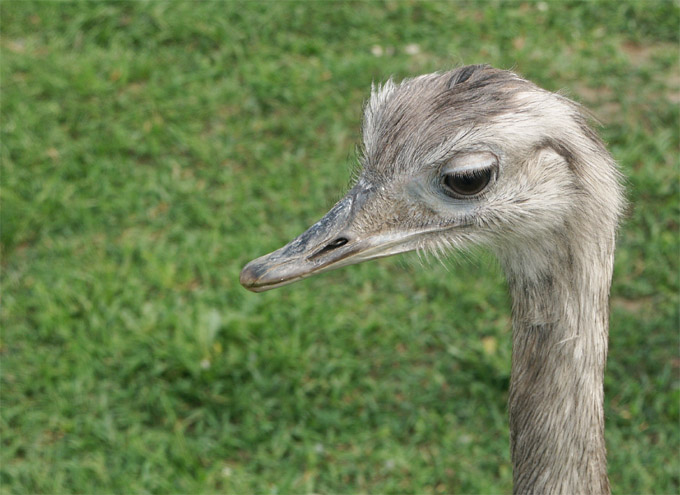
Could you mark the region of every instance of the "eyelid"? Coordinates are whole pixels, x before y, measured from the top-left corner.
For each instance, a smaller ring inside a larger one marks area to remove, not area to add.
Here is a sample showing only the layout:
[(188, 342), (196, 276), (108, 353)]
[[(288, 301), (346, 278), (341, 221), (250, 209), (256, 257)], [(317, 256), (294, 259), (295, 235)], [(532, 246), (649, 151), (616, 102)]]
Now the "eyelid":
[(478, 152), (464, 152), (456, 154), (446, 162), (444, 164), (441, 170), (442, 175), (460, 172), (464, 172), (478, 170), (482, 170), (494, 167), (498, 165), (498, 159), (496, 155), (487, 151), (482, 151)]

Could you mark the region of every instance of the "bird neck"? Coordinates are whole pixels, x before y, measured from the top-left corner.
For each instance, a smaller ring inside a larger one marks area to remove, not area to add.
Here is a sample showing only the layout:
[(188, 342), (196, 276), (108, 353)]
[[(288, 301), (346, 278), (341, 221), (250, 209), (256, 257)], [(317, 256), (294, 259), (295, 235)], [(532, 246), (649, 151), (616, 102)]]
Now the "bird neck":
[(509, 405), (511, 448), (515, 493), (552, 493), (609, 494), (609, 486), (606, 470), (606, 455), (604, 438), (603, 379), (608, 343), (608, 304), (613, 262), (614, 238), (613, 234), (595, 240), (566, 235), (557, 242), (552, 238), (519, 248), (511, 255), (501, 259), (505, 269), (513, 302), (513, 350)]

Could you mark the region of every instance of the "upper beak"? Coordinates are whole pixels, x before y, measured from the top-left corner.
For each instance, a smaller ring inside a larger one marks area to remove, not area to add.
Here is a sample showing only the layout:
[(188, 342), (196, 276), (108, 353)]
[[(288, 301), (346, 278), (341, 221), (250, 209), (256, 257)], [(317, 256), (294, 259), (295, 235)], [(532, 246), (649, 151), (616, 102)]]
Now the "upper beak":
[(280, 249), (252, 261), (245, 266), (240, 275), (240, 283), (250, 291), (261, 292), (294, 282), (318, 273), (376, 258), (390, 255), (415, 248), (407, 241), (412, 237), (393, 234), (361, 235), (352, 227), (359, 211), (370, 194), (370, 190), (355, 187), (319, 221), (298, 237)]

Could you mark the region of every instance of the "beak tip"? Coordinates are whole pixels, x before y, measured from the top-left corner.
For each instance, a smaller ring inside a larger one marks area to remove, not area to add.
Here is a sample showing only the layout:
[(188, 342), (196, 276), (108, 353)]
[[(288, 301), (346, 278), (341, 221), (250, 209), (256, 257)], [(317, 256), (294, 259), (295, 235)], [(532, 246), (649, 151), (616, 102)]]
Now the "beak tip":
[(258, 271), (252, 261), (243, 268), (240, 274), (239, 281), (242, 286), (247, 289), (256, 293), (256, 289), (255, 285), (259, 279), (259, 275)]
[(252, 261), (245, 265), (240, 274), (239, 281), (242, 286), (249, 291), (258, 293), (266, 291), (275, 287), (275, 280), (271, 277), (272, 265), (268, 261), (271, 255), (267, 255)]

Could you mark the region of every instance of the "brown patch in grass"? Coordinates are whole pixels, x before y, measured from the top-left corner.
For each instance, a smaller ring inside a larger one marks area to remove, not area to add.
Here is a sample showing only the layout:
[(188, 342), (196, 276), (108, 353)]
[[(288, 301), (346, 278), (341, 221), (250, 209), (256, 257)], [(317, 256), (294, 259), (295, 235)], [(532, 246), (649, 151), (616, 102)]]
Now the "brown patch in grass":
[[(677, 53), (677, 47), (670, 43), (662, 43), (640, 44), (630, 41), (625, 41), (620, 44), (620, 50), (628, 59), (632, 68), (630, 82), (623, 93), (616, 93), (606, 86), (600, 86), (594, 87), (583, 84), (576, 84), (573, 88), (572, 96), (582, 103), (599, 120), (604, 124), (608, 124), (622, 118), (622, 102), (648, 101), (663, 99), (667, 100), (670, 104), (680, 104), (680, 69), (676, 58), (671, 70), (661, 70), (657, 68), (660, 64), (653, 59), (665, 57), (670, 53)], [(628, 109), (627, 120), (641, 120), (643, 115), (647, 110), (647, 104), (635, 104)], [(652, 69), (654, 84), (643, 84), (640, 80), (636, 70), (647, 68)]]
[(626, 54), (632, 66), (636, 68), (643, 67), (652, 63), (654, 58), (669, 53), (675, 54), (675, 64), (671, 70), (659, 72), (654, 78), (663, 83), (669, 91), (666, 92), (667, 99), (672, 103), (676, 104), (680, 102), (680, 69), (678, 66), (678, 46), (672, 43), (666, 43), (640, 44), (630, 41), (626, 41), (621, 44), (621, 51)]
[(654, 300), (653, 296), (644, 297), (635, 299), (629, 299), (621, 297), (616, 297), (612, 298), (612, 306), (623, 309), (625, 311), (631, 313), (639, 313), (645, 311), (651, 311), (653, 306)]

